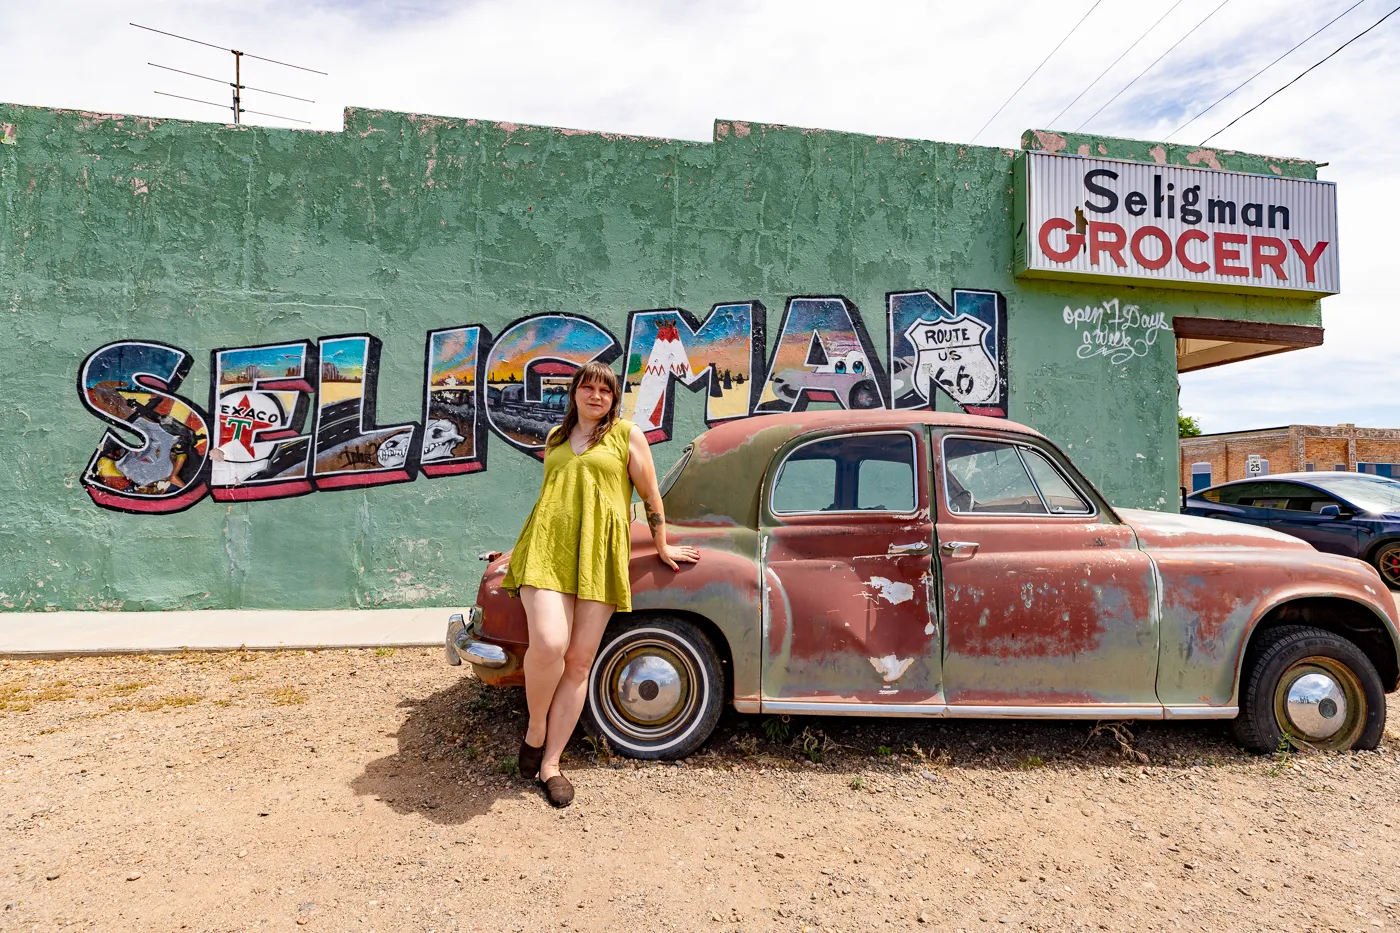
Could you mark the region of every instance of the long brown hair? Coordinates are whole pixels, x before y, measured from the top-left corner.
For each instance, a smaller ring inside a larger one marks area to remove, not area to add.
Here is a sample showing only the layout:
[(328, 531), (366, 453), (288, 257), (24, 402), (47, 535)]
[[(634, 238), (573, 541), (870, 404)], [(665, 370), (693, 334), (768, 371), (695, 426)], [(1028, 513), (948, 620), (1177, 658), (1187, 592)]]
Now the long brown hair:
[(601, 382), (610, 388), (612, 395), (612, 404), (610, 410), (594, 429), (588, 443), (589, 448), (597, 444), (617, 422), (621, 403), (621, 389), (619, 377), (608, 365), (592, 360), (575, 371), (568, 390), (568, 406), (562, 424), (547, 437), (547, 446), (552, 448), (568, 441), (569, 436), (580, 420), (575, 395), (580, 387)]

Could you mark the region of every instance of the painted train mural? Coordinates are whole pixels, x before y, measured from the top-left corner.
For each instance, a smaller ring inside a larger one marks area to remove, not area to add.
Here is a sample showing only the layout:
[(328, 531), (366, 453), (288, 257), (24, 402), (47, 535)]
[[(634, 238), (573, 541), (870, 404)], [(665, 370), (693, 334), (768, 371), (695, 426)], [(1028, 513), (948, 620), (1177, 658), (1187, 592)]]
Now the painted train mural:
[[(81, 478), (97, 506), (132, 513), (170, 513), (190, 507), (207, 496), (219, 501), (261, 500), (485, 471), (488, 435), (539, 458), (549, 429), (563, 419), (569, 379), (587, 361), (617, 362), (622, 346), (608, 330), (585, 316), (542, 313), (516, 320), (495, 337), (480, 323), (432, 330), (426, 336), (422, 422), (380, 425), (375, 410), (380, 340), (366, 333), (212, 350), (207, 408), (180, 393), (195, 358), (184, 349), (149, 340), (124, 340), (99, 347), (82, 363), (77, 387), (83, 406), (109, 426)], [(655, 443), (671, 440), (676, 388), (704, 393), (706, 424), (829, 403), (848, 408), (929, 408), (940, 392), (968, 412), (1003, 417), (1008, 413), (1005, 298), (993, 291), (956, 289), (950, 304), (929, 290), (893, 292), (886, 296), (886, 371), (856, 307), (842, 296), (789, 297), (770, 356), (767, 350), (765, 306), (755, 300), (716, 304), (702, 321), (678, 308), (631, 312), (620, 370), (624, 387), (623, 412)]]

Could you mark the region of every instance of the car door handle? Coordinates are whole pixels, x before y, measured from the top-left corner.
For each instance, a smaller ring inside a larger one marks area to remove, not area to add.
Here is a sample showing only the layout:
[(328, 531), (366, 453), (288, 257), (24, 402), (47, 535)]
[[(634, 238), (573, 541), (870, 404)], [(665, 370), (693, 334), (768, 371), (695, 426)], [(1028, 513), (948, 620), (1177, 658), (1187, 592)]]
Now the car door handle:
[(921, 553), (929, 549), (929, 543), (922, 541), (904, 544), (890, 544), (887, 550), (887, 554), (892, 555), (899, 555), (916, 554)]
[(974, 555), (980, 547), (980, 543), (974, 542), (949, 541), (941, 543), (940, 548), (942, 554), (953, 557), (970, 557)]

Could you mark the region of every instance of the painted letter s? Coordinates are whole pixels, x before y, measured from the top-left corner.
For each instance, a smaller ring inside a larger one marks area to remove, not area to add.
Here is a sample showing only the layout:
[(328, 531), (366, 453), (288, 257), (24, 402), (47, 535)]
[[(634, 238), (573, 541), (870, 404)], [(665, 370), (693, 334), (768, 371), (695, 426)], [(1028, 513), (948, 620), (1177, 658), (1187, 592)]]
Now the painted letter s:
[[(191, 507), (207, 493), (208, 428), (206, 415), (190, 401), (176, 394), (194, 359), (184, 350), (156, 342), (120, 341), (98, 348), (84, 362), (79, 372), (78, 391), (82, 404), (98, 418), (121, 431), (107, 430), (82, 476), (82, 484), (97, 505), (117, 511), (140, 513), (171, 513)], [(122, 433), (133, 437), (134, 443), (123, 438)]]

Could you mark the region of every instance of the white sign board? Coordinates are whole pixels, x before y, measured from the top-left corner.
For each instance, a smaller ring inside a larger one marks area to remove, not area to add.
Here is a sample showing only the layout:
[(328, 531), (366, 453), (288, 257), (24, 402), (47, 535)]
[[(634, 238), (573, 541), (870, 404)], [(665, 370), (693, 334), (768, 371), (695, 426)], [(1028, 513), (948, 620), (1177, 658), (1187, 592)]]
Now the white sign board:
[(1256, 477), (1262, 475), (1263, 471), (1263, 463), (1260, 455), (1248, 455), (1246, 465), (1246, 474), (1251, 477)]
[(999, 369), (996, 359), (987, 351), (986, 337), (991, 328), (988, 324), (967, 314), (959, 314), (952, 318), (933, 321), (920, 318), (906, 330), (905, 335), (917, 351), (914, 387), (925, 400), (933, 400), (934, 385), (940, 386), (960, 405), (995, 405), (1000, 392)]
[(1025, 275), (1142, 280), (1144, 284), (1236, 290), (1262, 289), (1316, 296), (1339, 292), (1335, 185), (1327, 182), (1164, 165), (1026, 152), (1021, 197), (1025, 223), (1018, 233), (1018, 272)]

